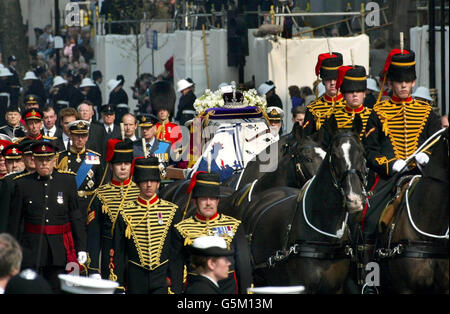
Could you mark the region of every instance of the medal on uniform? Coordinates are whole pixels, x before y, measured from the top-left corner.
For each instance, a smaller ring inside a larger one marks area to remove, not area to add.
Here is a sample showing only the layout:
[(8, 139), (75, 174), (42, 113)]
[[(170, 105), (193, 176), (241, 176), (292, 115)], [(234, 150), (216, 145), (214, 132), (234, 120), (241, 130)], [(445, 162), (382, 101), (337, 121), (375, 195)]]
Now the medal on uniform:
[(163, 220), (162, 213), (160, 212), (157, 213), (158, 219), (158, 223), (161, 225), (163, 225)]
[(89, 178), (93, 178), (94, 174), (92, 170), (93, 169), (90, 169), (87, 174), (87, 175)]
[(81, 162), (81, 159), (78, 154), (77, 157), (76, 162), (79, 163)]
[(57, 201), (58, 204), (63, 204), (63, 192), (58, 192)]
[(91, 188), (94, 186), (94, 182), (91, 180), (89, 180), (87, 184), (88, 187)]

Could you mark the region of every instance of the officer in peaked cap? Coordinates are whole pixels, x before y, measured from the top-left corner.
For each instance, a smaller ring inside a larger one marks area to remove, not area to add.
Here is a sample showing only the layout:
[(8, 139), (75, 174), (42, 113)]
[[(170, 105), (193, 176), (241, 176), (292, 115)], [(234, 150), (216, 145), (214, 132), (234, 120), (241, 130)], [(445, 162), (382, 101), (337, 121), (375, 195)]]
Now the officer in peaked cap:
[(11, 144), (3, 149), (1, 152), (2, 156), (5, 158), (5, 162), (8, 172), (8, 174), (18, 173), (23, 171), (25, 167), (24, 166), (22, 159), (22, 152), (20, 148), (19, 144)]
[(27, 135), (26, 137), (18, 139), (18, 143), (25, 139), (38, 140), (42, 140), (50, 142), (55, 142), (57, 138), (55, 137), (51, 137), (41, 134), (41, 132), (43, 121), (43, 112), (38, 108), (29, 108), (22, 113), (22, 118), (25, 122), (25, 127)]
[(200, 236), (194, 240), (189, 249), (191, 256), (191, 266), (198, 276), (191, 276), (192, 280), (188, 284), (186, 291), (186, 294), (219, 294), (221, 293), (218, 281), (228, 278), (229, 267), (231, 263), (228, 258), (234, 255), (233, 251), (228, 249), (226, 241), (222, 237), (214, 236)]
[(276, 132), (275, 133), (281, 135), (282, 131), (282, 121), (284, 116), (284, 112), (281, 108), (274, 106), (272, 106), (267, 108), (267, 114), (269, 121), (271, 127), (275, 128)]
[(67, 124), (70, 131), (69, 137), (70, 137), (72, 143), (69, 149), (60, 153), (58, 157), (57, 168), (60, 170), (76, 173), (76, 181), (79, 207), (83, 216), (83, 220), (86, 224), (87, 218), (87, 207), (94, 191), (101, 183), (102, 176), (104, 172), (103, 166), (101, 163), (101, 155), (97, 152), (86, 148), (86, 144), (89, 138), (89, 129), (90, 123), (83, 120), (77, 120)]
[(318, 56), (318, 60), (315, 69), (315, 73), (318, 79), (321, 78), (325, 88), (325, 93), (307, 106), (303, 127), (304, 129), (305, 135), (311, 135), (316, 132), (319, 131), (325, 120), (333, 113), (336, 108), (343, 106), (343, 97), (336, 87), (336, 82), (338, 75), (338, 68), (343, 65), (343, 59), (342, 54), (335, 52), (330, 53), (323, 53)]
[[(190, 253), (187, 246), (193, 243), (195, 239), (201, 236), (221, 236), (226, 242), (228, 248), (233, 249), (235, 253), (231, 258), (231, 264), (228, 278), (218, 281), (222, 293), (232, 294), (241, 293), (245, 293), (246, 289), (250, 286), (252, 281), (249, 260), (248, 249), (242, 241), (245, 237), (243, 230), (240, 226), (242, 222), (232, 217), (218, 213), (218, 207), (221, 195), (220, 186), (220, 176), (216, 173), (210, 173), (199, 171), (192, 176), (187, 192), (195, 205), (196, 211), (193, 217), (187, 217), (175, 225), (175, 230), (174, 252), (177, 252), (176, 256), (173, 256), (169, 272), (172, 283), (172, 290), (176, 293), (180, 293), (183, 289), (183, 281), (187, 279), (187, 285), (191, 281), (190, 277), (196, 274), (191, 274), (189, 263)], [(188, 274), (187, 278), (183, 278), (183, 270), (184, 266), (188, 267)]]
[[(124, 204), (116, 220), (113, 238), (114, 245), (110, 255), (110, 279), (117, 280), (122, 288), (127, 288), (126, 292), (131, 294), (136, 293), (168, 294), (167, 276), (170, 251), (170, 243), (174, 219), (178, 207), (174, 204), (159, 198), (156, 194), (160, 185), (161, 175), (159, 167), (159, 160), (155, 157), (137, 157), (132, 167), (133, 179), (139, 189), (139, 196), (134, 201)], [(145, 255), (139, 254), (141, 252), (149, 252)]]
[(150, 157), (150, 156), (157, 157), (160, 161), (164, 168), (168, 166), (171, 161), (170, 157), (171, 147), (171, 143), (167, 141), (157, 139), (158, 121), (160, 120), (155, 116), (151, 114), (142, 114), (137, 117), (138, 124), (141, 129), (141, 136), (143, 137), (135, 141), (133, 145), (134, 149), (134, 156), (137, 157), (143, 156)]
[(103, 121), (103, 125), (106, 135), (106, 139), (108, 140), (114, 138), (119, 138), (121, 137), (121, 133), (120, 129), (116, 123), (115, 125), (115, 119), (116, 115), (115, 110), (115, 106), (111, 104), (106, 104), (101, 107), (101, 117)]
[(37, 96), (33, 94), (27, 94), (29, 95), (25, 96), (24, 103), (24, 109), (26, 110), (32, 108), (39, 108), (39, 104), (40, 98)]
[(86, 262), (86, 232), (77, 200), (75, 174), (54, 169), (54, 159), (57, 152), (56, 146), (49, 142), (43, 141), (38, 141), (31, 145), (36, 169), (35, 173), (27, 173), (14, 178), (15, 186), (10, 208), (10, 218), (8, 224), (8, 232), (16, 238), (21, 240), (21, 245), (23, 249), (23, 257), (22, 268), (31, 268), (44, 276), (48, 280), (55, 291), (59, 290), (59, 282), (57, 275), (64, 272), (67, 264), (73, 262), (82, 264)]
[(137, 198), (139, 191), (138, 187), (131, 179), (131, 168), (133, 157), (133, 142), (128, 139), (123, 140), (117, 139), (109, 139), (107, 146), (105, 159), (108, 164), (106, 170), (111, 171), (111, 179), (96, 189), (88, 207), (87, 227), (88, 231), (88, 245), (89, 259), (87, 265), (89, 272), (104, 279), (108, 279), (110, 274), (109, 267), (112, 244), (112, 228), (118, 215), (118, 212), (122, 205)]

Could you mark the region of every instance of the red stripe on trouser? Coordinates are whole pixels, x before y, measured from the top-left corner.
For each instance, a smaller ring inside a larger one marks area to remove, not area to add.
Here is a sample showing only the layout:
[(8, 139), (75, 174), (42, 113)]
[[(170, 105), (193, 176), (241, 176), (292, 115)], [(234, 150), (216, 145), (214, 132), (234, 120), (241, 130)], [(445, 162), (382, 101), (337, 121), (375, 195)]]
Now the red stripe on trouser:
[[(370, 196), (369, 195), (363, 211), (361, 221), (361, 230), (365, 229), (364, 228), (365, 219), (368, 207), (368, 202), (370, 198)], [(371, 188), (370, 191), (373, 191), (376, 186), (378, 183), (380, 179), (380, 175), (377, 175), (375, 179), (375, 182)]]
[(67, 263), (73, 262), (78, 263), (77, 261), (73, 238), (71, 230), (71, 225), (69, 221), (66, 225), (37, 225), (26, 223), (25, 226), (25, 232), (37, 234), (44, 234), (51, 235), (62, 234), (65, 248), (66, 252)]

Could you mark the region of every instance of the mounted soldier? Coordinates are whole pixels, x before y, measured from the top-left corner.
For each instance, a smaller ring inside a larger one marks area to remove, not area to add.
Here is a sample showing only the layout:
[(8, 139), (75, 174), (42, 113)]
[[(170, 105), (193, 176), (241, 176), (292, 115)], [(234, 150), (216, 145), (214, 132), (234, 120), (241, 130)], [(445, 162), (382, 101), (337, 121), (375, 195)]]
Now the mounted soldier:
[(325, 87), (325, 94), (309, 104), (306, 111), (303, 127), (305, 130), (305, 135), (311, 135), (319, 131), (326, 118), (330, 117), (333, 112), (338, 108), (343, 106), (343, 97), (336, 87), (336, 82), (338, 75), (338, 68), (343, 65), (343, 55), (337, 52), (332, 53), (323, 53), (318, 56), (318, 61), (315, 68), (315, 72), (318, 78), (320, 77)]

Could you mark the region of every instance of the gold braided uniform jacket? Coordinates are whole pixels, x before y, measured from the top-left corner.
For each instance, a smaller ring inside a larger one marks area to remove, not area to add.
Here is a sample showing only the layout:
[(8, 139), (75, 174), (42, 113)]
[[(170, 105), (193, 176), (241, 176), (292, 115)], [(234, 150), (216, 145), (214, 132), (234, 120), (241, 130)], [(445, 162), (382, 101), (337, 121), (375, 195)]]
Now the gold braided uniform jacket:
[[(127, 286), (126, 277), (126, 273), (128, 262), (136, 265), (147, 271), (153, 271), (161, 267), (168, 267), (170, 251), (170, 240), (173, 222), (178, 206), (170, 202), (161, 199), (155, 194), (149, 201), (145, 200), (139, 197), (134, 201), (129, 201), (124, 204), (115, 224), (113, 238), (113, 248), (110, 252), (110, 280), (119, 282), (121, 287)], [(167, 275), (167, 271), (162, 272), (164, 278), (157, 278), (165, 283)], [(158, 276), (161, 276), (161, 272), (158, 272)], [(130, 274), (128, 274), (128, 280), (130, 280)]]
[[(363, 140), (368, 120), (371, 113), (373, 109), (365, 107), (362, 105), (356, 109), (353, 109), (349, 107), (344, 105), (343, 107), (338, 108), (334, 111), (334, 115), (336, 119), (337, 123), (338, 129), (352, 129), (355, 115), (359, 115), (361, 119), (363, 127), (360, 135), (360, 139)], [(329, 132), (329, 126), (326, 120), (323, 128), (324, 130), (322, 146), (327, 149), (329, 145), (331, 140), (331, 136)]]
[[(188, 276), (187, 279), (189, 282), (189, 275), (195, 275), (189, 267), (189, 253), (186, 247), (191, 244), (197, 237), (206, 235), (222, 237), (226, 242), (229, 248), (234, 250), (235, 256), (230, 258), (231, 264), (229, 270), (229, 278), (219, 281), (222, 293), (233, 294), (238, 293), (238, 288), (246, 289), (249, 284), (240, 272), (240, 268), (248, 267), (248, 272), (251, 272), (250, 261), (247, 255), (247, 250), (244, 250), (245, 245), (240, 241), (245, 239), (242, 228), (239, 228), (241, 221), (229, 216), (217, 213), (209, 220), (197, 213), (195, 216), (183, 220), (175, 225), (176, 232), (175, 232), (173, 245), (175, 252), (179, 252), (173, 260), (170, 270), (170, 277), (172, 281), (172, 291), (179, 293), (183, 292), (184, 273), (183, 268), (187, 267)], [(238, 274), (236, 276), (235, 269)]]
[[(89, 270), (95, 272), (100, 272), (103, 278), (109, 278), (109, 255), (112, 244), (112, 233), (114, 224), (123, 205), (131, 201), (136, 200), (139, 194), (139, 187), (130, 179), (120, 182), (112, 179), (110, 183), (102, 185), (96, 189), (92, 200), (88, 208), (87, 226), (88, 238), (88, 251), (89, 255), (87, 265)], [(100, 251), (102, 252), (101, 259), (101, 271), (99, 265)]]
[[(432, 107), (428, 103), (417, 100), (411, 97), (403, 101), (393, 96), (392, 98), (375, 104), (372, 112), (367, 123), (365, 139), (363, 140), (366, 151), (367, 162), (369, 167), (383, 178), (393, 176), (392, 167), (395, 161), (400, 159), (405, 160), (415, 152), (420, 145), (441, 128), (440, 121), (437, 115), (432, 111)], [(424, 152), (430, 154), (429, 150)]]
[(339, 93), (336, 97), (331, 97), (325, 94), (320, 97), (305, 107), (307, 107), (305, 115), (303, 127), (305, 136), (311, 135), (320, 130), (324, 123), (326, 119), (330, 117), (337, 109), (344, 106), (344, 100), (343, 95)]

